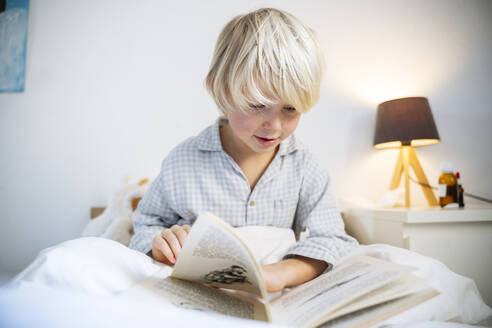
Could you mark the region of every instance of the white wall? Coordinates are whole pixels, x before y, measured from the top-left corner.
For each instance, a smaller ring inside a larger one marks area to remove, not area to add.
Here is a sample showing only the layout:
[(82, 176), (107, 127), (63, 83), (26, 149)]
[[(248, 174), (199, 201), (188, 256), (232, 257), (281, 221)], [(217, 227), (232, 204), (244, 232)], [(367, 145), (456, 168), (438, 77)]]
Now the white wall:
[[(436, 184), (440, 160), (450, 160), (461, 171), (466, 191), (492, 198), (492, 158), (490, 151), (492, 112), (492, 4), (489, 0), (351, 1), (165, 1), (149, 0), (141, 1), (97, 0), (83, 1), (46, 0), (31, 2), (28, 41), (26, 92), (19, 94), (0, 94), (0, 275), (15, 274), (28, 264), (41, 249), (78, 236), (88, 220), (90, 206), (104, 205), (124, 176), (134, 179), (157, 174), (162, 159), (172, 147), (185, 138), (198, 133), (215, 120), (217, 110), (202, 86), (216, 38), (223, 25), (235, 15), (264, 6), (277, 7), (291, 12), (316, 29), (326, 54), (328, 69), (319, 104), (304, 117), (298, 130), (299, 136), (313, 148), (332, 175), (334, 193), (340, 198), (378, 200), (387, 188), (396, 159), (396, 151), (373, 151), (372, 144), (376, 107), (379, 102), (402, 96), (425, 96), (429, 98), (442, 141), (439, 145), (416, 149), (430, 181)], [(412, 198), (415, 204), (425, 204), (420, 191), (412, 185)]]

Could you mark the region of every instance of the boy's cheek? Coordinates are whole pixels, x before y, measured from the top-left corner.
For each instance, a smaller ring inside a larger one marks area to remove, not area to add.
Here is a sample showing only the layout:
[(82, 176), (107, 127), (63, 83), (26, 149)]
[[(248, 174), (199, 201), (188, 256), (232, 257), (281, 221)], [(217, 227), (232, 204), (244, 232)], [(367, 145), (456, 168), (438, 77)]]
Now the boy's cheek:
[(299, 123), (300, 119), (300, 115), (299, 115), (295, 117), (284, 121), (284, 132), (287, 136), (293, 133), (296, 129)]
[(230, 114), (229, 118), (229, 122), (233, 131), (238, 135), (253, 134), (257, 127), (262, 125), (258, 123), (254, 117), (236, 111)]

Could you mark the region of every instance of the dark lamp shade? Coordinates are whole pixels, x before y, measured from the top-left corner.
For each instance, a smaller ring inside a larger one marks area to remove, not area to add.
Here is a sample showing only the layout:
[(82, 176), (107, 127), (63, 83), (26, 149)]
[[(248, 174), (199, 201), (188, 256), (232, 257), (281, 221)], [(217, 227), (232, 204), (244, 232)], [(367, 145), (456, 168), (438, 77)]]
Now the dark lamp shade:
[(399, 147), (403, 145), (420, 146), (439, 143), (440, 140), (427, 97), (409, 97), (387, 101), (378, 105), (376, 125), (374, 140), (374, 147), (377, 149)]

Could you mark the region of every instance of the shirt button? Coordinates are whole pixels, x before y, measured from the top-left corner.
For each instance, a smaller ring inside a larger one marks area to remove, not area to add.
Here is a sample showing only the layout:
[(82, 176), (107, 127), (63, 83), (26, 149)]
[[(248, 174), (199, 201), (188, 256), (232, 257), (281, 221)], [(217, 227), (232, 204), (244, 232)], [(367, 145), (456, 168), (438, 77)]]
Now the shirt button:
[(249, 204), (251, 205), (249, 206), (254, 206), (255, 204), (254, 200), (253, 202), (252, 200)]

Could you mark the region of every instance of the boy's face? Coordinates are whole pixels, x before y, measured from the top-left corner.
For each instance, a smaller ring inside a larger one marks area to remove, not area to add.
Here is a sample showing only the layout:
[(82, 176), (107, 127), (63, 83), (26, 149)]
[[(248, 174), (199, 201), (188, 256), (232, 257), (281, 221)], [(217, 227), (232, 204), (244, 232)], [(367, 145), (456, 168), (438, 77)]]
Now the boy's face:
[(282, 103), (278, 103), (270, 106), (252, 104), (247, 112), (236, 110), (227, 114), (230, 126), (233, 133), (233, 137), (236, 145), (245, 146), (254, 152), (263, 153), (273, 152), (280, 143), (294, 132), (298, 125), (300, 118), (300, 112), (296, 111), (292, 106)]

